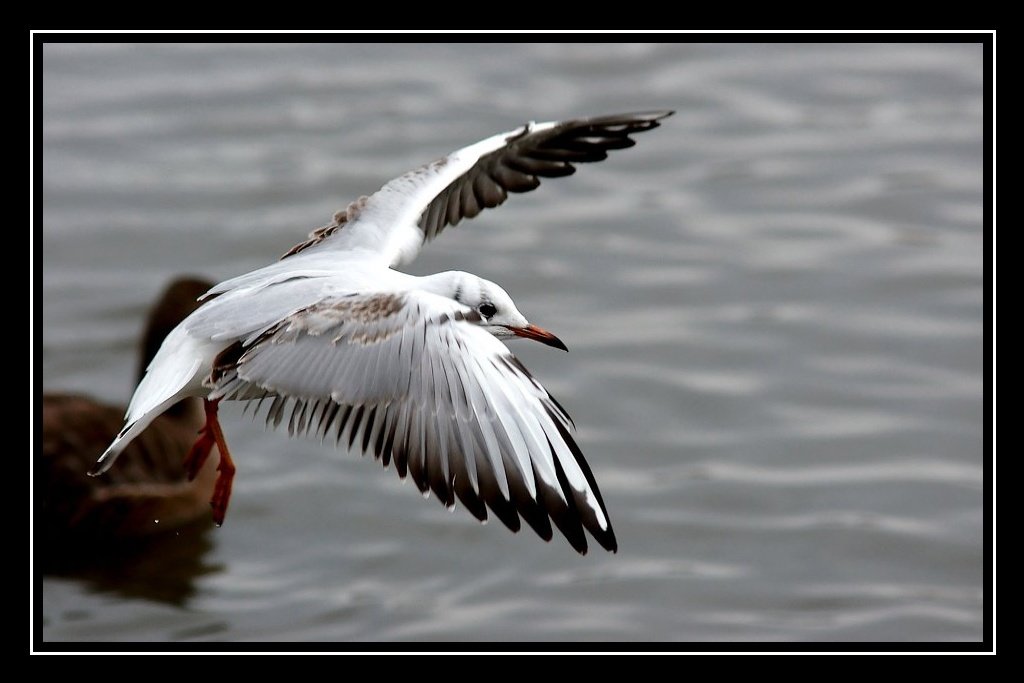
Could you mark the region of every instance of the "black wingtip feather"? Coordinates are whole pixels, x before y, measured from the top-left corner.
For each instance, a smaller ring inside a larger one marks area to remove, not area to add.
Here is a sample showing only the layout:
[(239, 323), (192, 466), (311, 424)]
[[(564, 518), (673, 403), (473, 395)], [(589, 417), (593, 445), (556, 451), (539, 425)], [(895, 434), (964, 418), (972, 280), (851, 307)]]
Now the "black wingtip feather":
[(518, 532), (521, 527), (520, 518), (512, 504), (504, 498), (493, 473), (486, 467), (478, 467), (477, 470), (480, 494), (487, 506), (511, 532)]
[(428, 454), (426, 458), (427, 464), (427, 477), (429, 481), (429, 487), (434, 493), (440, 502), (447, 507), (452, 507), (455, 502), (455, 496), (450, 477), (446, 476), (442, 468), (439, 464), (435, 464), (435, 460)]
[(397, 417), (395, 413), (397, 409), (392, 406), (388, 410), (387, 421), (385, 429), (382, 429), (382, 435), (386, 430), (387, 434), (381, 447), (379, 450), (381, 454), (382, 465), (386, 468), (390, 463), (393, 455), (394, 443), (396, 433)]
[(502, 203), (509, 193), (527, 192), (540, 186), (540, 178), (564, 177), (575, 173), (575, 163), (590, 163), (605, 160), (609, 151), (631, 147), (636, 143), (630, 136), (658, 127), (661, 120), (672, 114), (671, 110), (650, 111), (568, 120), (549, 128), (538, 130), (532, 126), (525, 126), (506, 138), (506, 146), (480, 158), (473, 167), (440, 192), (421, 215), (419, 223), (426, 241), (432, 240), (447, 225), (457, 225), (462, 219), (475, 217), (485, 208), (492, 208)]
[[(406, 432), (396, 427), (394, 438), (390, 452), (397, 471), (400, 477), (404, 479), (407, 475), (408, 469), (407, 465), (408, 457)], [(385, 461), (385, 466), (387, 465), (387, 461)]]
[(535, 532), (542, 539), (549, 542), (553, 537), (553, 533), (547, 513), (530, 494), (520, 476), (509, 476), (509, 483), (510, 494), (514, 505), (519, 514)]
[(536, 466), (534, 466), (535, 478), (537, 480), (538, 500), (554, 522), (556, 526), (573, 548), (583, 556), (587, 553), (588, 545), (581, 521), (572, 502), (571, 494), (566, 490), (565, 476), (557, 459), (552, 450), (552, 455), (560, 485), (564, 492), (565, 498), (568, 503), (564, 502), (559, 494), (543, 482), (536, 472)]
[(453, 484), (454, 490), (460, 501), (478, 520), (482, 522), (487, 520), (487, 510), (485, 504), (473, 489), (469, 481), (467, 476), (456, 475)]
[[(612, 552), (617, 552), (617, 541), (611, 524), (609, 515), (596, 481), (591, 470), (578, 446), (572, 437), (559, 421), (554, 422), (564, 442), (568, 446), (594, 495), (601, 510), (607, 522), (607, 529), (601, 529), (593, 512), (578, 505), (577, 509), (586, 528), (602, 547)], [(563, 490), (575, 497), (577, 493), (571, 486), (563, 485)]]
[(349, 441), (348, 445), (350, 450), (353, 447), (356, 440), (364, 413), (364, 406), (360, 404), (352, 419), (352, 423), (349, 432)]
[(366, 418), (366, 425), (363, 431), (362, 447), (362, 451), (364, 454), (369, 451), (369, 448), (374, 426), (377, 424), (376, 419), (377, 407), (375, 404)]

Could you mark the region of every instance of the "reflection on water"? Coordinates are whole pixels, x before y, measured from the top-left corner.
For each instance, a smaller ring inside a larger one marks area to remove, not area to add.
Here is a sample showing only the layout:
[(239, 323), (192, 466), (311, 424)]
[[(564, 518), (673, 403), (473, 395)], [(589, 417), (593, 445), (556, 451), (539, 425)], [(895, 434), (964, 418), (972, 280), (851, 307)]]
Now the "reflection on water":
[(445, 511), (374, 463), (318, 443), (265, 432), (228, 405), (221, 417), (239, 467), (228, 524), (196, 540), (203, 548), (176, 607), (141, 596), (176, 548), (158, 548), (111, 583), (133, 585), (131, 597), (90, 580), (48, 577), (42, 582), (44, 634), (48, 640), (706, 640), (980, 640), (982, 633), (984, 403), (982, 51), (980, 44), (870, 44), (585, 44), (49, 45), (44, 49), (42, 371), (46, 391), (78, 391), (123, 404), (130, 394), (137, 323), (163, 283), (183, 270), (221, 280), (271, 262), (348, 202), (411, 167), (526, 120), (663, 108), (679, 112), (635, 146), (450, 230), (423, 252), (412, 271), (468, 270), (503, 285), (527, 317), (560, 336), (572, 353), (518, 344), (512, 349), (570, 412), (616, 528), (620, 553), (577, 557), (571, 549)]
[(145, 599), (184, 608), (196, 591), (196, 580), (223, 570), (223, 564), (212, 563), (205, 557), (213, 546), (208, 534), (210, 524), (200, 523), (187, 526), (176, 531), (145, 538), (103, 544), (91, 543), (61, 548), (59, 553), (46, 552), (44, 571), (47, 575), (80, 581), (87, 591), (115, 594), (127, 599)]

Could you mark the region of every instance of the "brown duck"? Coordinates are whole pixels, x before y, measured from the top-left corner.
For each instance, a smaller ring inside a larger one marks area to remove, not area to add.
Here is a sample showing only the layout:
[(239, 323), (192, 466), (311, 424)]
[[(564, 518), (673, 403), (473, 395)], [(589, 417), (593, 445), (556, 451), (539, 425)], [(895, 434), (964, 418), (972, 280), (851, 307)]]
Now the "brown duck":
[[(36, 527), (43, 545), (49, 552), (76, 541), (123, 540), (173, 530), (194, 521), (209, 518), (209, 501), (216, 478), (216, 461), (208, 463), (190, 482), (182, 463), (205, 420), (199, 398), (180, 401), (155, 420), (127, 449), (129, 456), (118, 461), (105, 478), (88, 477), (87, 473), (95, 458), (117, 434), (123, 422), (124, 408), (101, 403), (87, 396), (55, 393), (43, 395), (42, 448), (37, 452), (36, 471), (37, 492)], [(210, 282), (184, 277), (171, 283), (149, 314), (144, 333), (138, 374), (140, 378), (168, 333), (201, 304), (196, 300), (212, 286)]]

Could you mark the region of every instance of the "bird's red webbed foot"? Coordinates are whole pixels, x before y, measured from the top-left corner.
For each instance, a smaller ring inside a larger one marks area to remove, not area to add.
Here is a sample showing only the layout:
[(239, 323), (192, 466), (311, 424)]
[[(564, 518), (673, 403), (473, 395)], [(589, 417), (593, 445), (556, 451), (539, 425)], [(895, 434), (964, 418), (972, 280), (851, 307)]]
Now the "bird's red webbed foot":
[(199, 437), (190, 450), (183, 463), (190, 481), (195, 478), (205, 463), (214, 445), (218, 447), (220, 457), (217, 469), (219, 473), (210, 502), (212, 509), (213, 521), (219, 526), (223, 524), (231, 494), (234, 476), (236, 469), (230, 455), (217, 415), (217, 407), (220, 399), (204, 400), (204, 407), (206, 422), (199, 432)]

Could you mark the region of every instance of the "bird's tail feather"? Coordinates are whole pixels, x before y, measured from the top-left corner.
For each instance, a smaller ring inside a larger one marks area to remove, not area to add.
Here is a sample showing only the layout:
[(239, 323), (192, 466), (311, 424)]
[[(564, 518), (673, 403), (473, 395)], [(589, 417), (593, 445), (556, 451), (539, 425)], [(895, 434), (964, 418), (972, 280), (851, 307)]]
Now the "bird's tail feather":
[(176, 396), (169, 399), (125, 426), (96, 462), (92, 469), (88, 472), (89, 476), (98, 476), (109, 470), (120, 454), (136, 436), (146, 429), (152, 421), (180, 399)]
[(168, 336), (153, 360), (134, 394), (129, 406), (125, 426), (99, 459), (89, 475), (96, 476), (108, 470), (122, 451), (159, 415), (183, 398), (196, 394), (204, 356), (201, 344), (189, 338), (179, 327)]

